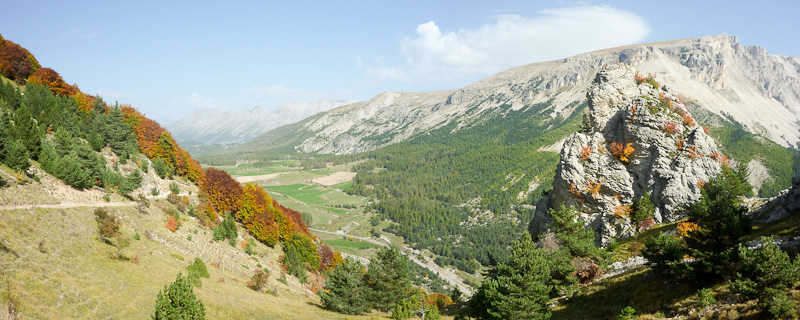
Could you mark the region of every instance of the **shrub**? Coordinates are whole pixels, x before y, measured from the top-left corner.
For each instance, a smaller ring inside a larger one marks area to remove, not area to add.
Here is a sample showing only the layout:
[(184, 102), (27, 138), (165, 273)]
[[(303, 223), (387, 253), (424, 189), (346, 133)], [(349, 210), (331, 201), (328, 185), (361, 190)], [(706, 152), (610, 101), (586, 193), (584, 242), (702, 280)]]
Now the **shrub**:
[(180, 221), (175, 218), (174, 216), (170, 215), (168, 218), (166, 225), (166, 228), (172, 232), (175, 232), (178, 228), (180, 225)]
[(684, 241), (675, 234), (661, 233), (658, 236), (650, 238), (645, 242), (645, 248), (641, 251), (642, 255), (656, 272), (663, 274), (668, 274), (677, 275), (682, 273), (685, 269), (682, 263), (682, 259), (688, 250)]
[(645, 230), (652, 226), (649, 222), (645, 227), (644, 221), (649, 220), (654, 224), (653, 217), (654, 219), (655, 208), (651, 201), (649, 193), (645, 192), (640, 198), (634, 200), (631, 206), (631, 212), (630, 216), (631, 220), (640, 225), (640, 230)]
[(622, 310), (618, 316), (618, 320), (626, 320), (635, 319), (639, 317), (636, 315), (636, 310), (633, 308), (629, 306), (628, 306)]
[(210, 278), (210, 274), (205, 264), (201, 259), (196, 257), (193, 263), (187, 267), (187, 278), (196, 286), (200, 287), (202, 284), (199, 278)]
[(249, 282), (248, 283), (248, 287), (256, 291), (260, 291), (265, 288), (268, 282), (269, 274), (257, 269)]
[(178, 184), (175, 182), (171, 182), (169, 185), (169, 189), (171, 193), (176, 194), (176, 195), (180, 193), (180, 190)]
[(711, 289), (707, 288), (702, 288), (704, 289), (699, 290), (696, 295), (697, 303), (697, 307), (702, 308), (708, 307), (716, 303), (717, 302), (715, 298), (713, 296)]
[(590, 155), (592, 152), (592, 151), (591, 147), (582, 147), (582, 150), (580, 155), (580, 159), (584, 161), (586, 161), (588, 160)]
[(641, 75), (637, 72), (635, 75), (635, 79), (637, 83), (637, 84), (646, 83), (650, 84), (653, 88), (658, 89), (660, 88), (660, 84), (656, 81), (653, 74), (652, 73), (648, 73), (646, 77)]
[(629, 161), (629, 157), (635, 150), (631, 142), (626, 145), (622, 145), (624, 143), (614, 142), (610, 145), (609, 149), (613, 156), (620, 160), (622, 162), (627, 164)]
[(120, 235), (119, 233), (120, 225), (115, 216), (109, 213), (106, 209), (102, 208), (98, 208), (94, 211), (95, 219), (98, 224), (100, 238), (104, 241), (113, 237), (116, 237)]
[(154, 196), (158, 196), (159, 195), (159, 191), (157, 187), (154, 186), (151, 190), (151, 194)]
[(680, 130), (679, 123), (675, 122), (667, 122), (661, 127), (662, 131), (666, 132), (668, 134), (674, 134), (679, 132)]
[(749, 249), (741, 245), (738, 249), (738, 256), (741, 264), (737, 271), (737, 279), (729, 283), (732, 292), (737, 293), (748, 299), (757, 299), (760, 307), (776, 318), (790, 316), (794, 309), (793, 303), (783, 291), (791, 287), (800, 280), (800, 259), (796, 259), (792, 262), (788, 254), (775, 245), (772, 238), (762, 237), (760, 241), (764, 244), (758, 249)]
[(152, 317), (153, 320), (190, 319), (205, 319), (205, 309), (202, 301), (196, 297), (193, 291), (191, 283), (178, 272), (176, 280), (171, 284), (166, 286), (163, 290), (159, 292), (156, 302), (154, 315)]

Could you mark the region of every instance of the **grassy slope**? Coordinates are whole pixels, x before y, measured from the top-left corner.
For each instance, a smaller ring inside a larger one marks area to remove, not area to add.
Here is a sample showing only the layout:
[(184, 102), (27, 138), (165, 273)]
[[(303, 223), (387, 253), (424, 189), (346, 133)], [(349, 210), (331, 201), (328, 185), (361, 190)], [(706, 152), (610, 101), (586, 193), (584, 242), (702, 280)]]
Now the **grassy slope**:
[[(174, 234), (165, 228), (166, 212), (172, 209), (172, 205), (162, 201), (153, 204), (144, 214), (132, 207), (117, 207), (107, 209), (120, 219), (122, 226), (121, 233), (131, 243), (120, 252), (129, 258), (136, 257), (138, 262), (113, 259), (117, 249), (98, 240), (98, 229), (93, 213), (95, 209), (86, 207), (55, 209), (0, 210), (0, 291), (1, 319), (6, 313), (10, 295), (24, 319), (61, 319), (148, 318), (152, 312), (157, 293), (166, 285), (172, 282), (178, 272), (186, 273), (186, 268), (196, 256), (204, 259), (212, 277), (203, 281), (204, 287), (195, 289), (197, 296), (205, 302), (208, 319), (243, 319), (260, 318), (283, 319), (361, 319), (384, 318), (380, 313), (356, 317), (328, 312), (319, 308), (319, 299), (291, 276), (287, 276), (288, 286), (276, 281), (282, 273), (277, 261), (282, 251), (256, 244), (257, 257), (253, 258), (245, 254), (242, 248), (211, 240), (211, 232), (184, 215), (182, 225)], [(245, 286), (254, 269), (267, 267), (271, 274), (268, 288), (277, 291), (276, 295), (255, 292)], [(13, 192), (16, 188), (35, 188), (38, 182), (28, 181), (25, 186), (10, 185), (0, 189), (2, 193)], [(145, 237), (146, 231), (152, 235), (152, 240)], [(134, 234), (140, 234), (140, 240), (133, 239)], [(211, 265), (219, 262), (220, 269)]]

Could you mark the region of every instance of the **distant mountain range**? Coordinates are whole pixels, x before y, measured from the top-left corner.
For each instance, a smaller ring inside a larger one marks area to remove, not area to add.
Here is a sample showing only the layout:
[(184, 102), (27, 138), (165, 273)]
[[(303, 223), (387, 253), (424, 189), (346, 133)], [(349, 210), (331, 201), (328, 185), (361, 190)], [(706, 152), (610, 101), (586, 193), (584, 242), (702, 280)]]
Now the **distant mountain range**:
[[(402, 141), (442, 127), (455, 121), (460, 129), (489, 115), (528, 108), (548, 101), (553, 107), (546, 110), (553, 117), (569, 117), (586, 98), (586, 91), (601, 65), (622, 63), (630, 65), (644, 73), (653, 73), (658, 81), (671, 84), (687, 103), (706, 109), (716, 115), (739, 123), (749, 132), (759, 134), (783, 146), (794, 146), (800, 139), (800, 57), (773, 55), (758, 46), (743, 46), (735, 36), (720, 35), (620, 47), (587, 53), (559, 60), (526, 65), (505, 71), (457, 90), (418, 93), (406, 92), (385, 92), (368, 101), (351, 104), (318, 114), (299, 122), (273, 130), (236, 148), (240, 151), (269, 150), (346, 154), (372, 150)], [(224, 132), (219, 124), (221, 117), (215, 116), (196, 121), (192, 130), (205, 134), (211, 132)], [(255, 132), (236, 131), (240, 138), (254, 136)], [(179, 128), (173, 125), (172, 130), (180, 137)]]
[(210, 144), (237, 144), (242, 143), (280, 126), (297, 122), (318, 113), (356, 102), (356, 100), (334, 100), (326, 99), (307, 103), (293, 102), (282, 103), (275, 109), (258, 107), (248, 110), (203, 109), (198, 110), (167, 126), (168, 130), (182, 143), (187, 142)]

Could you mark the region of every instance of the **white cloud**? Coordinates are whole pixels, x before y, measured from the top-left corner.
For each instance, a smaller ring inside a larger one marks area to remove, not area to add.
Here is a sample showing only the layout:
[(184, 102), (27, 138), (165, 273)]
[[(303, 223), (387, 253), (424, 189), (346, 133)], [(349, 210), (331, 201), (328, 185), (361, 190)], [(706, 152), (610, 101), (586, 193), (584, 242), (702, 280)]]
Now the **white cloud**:
[(586, 6), (543, 10), (540, 16), (531, 18), (514, 15), (494, 16), (495, 21), (475, 29), (461, 29), (457, 31), (443, 31), (432, 21), (421, 24), (416, 28), (416, 37), (404, 37), (400, 42), (400, 48), (405, 58), (404, 63), (396, 66), (387, 66), (379, 59), (372, 66), (364, 65), (367, 73), (378, 78), (413, 82), (426, 81), (455, 81), (468, 76), (489, 75), (513, 67), (530, 63), (557, 59), (595, 50), (640, 42), (650, 33), (647, 23), (640, 17), (632, 13), (605, 6)]

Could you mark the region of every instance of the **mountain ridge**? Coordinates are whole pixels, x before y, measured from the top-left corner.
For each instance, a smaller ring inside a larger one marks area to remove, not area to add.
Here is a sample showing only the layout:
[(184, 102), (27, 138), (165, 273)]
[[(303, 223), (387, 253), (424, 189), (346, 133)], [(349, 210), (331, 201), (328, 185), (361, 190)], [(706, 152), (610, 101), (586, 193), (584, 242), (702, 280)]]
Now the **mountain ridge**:
[[(500, 110), (502, 105), (509, 105), (513, 111), (551, 100), (555, 106), (550, 112), (552, 117), (559, 115), (566, 117), (575, 108), (568, 108), (585, 100), (585, 93), (594, 75), (602, 65), (621, 63), (630, 65), (646, 73), (653, 73), (658, 80), (673, 84), (676, 91), (684, 93), (684, 101), (697, 103), (714, 114), (740, 122), (749, 132), (760, 134), (784, 146), (793, 146), (799, 141), (800, 95), (800, 58), (768, 54), (763, 47), (741, 45), (736, 36), (717, 35), (619, 47), (595, 51), (561, 59), (524, 65), (501, 72), (459, 89), (431, 92), (404, 93), (384, 92), (370, 100), (321, 113), (278, 130), (289, 129), (304, 133), (302, 141), (295, 137), (291, 143), (295, 151), (311, 153), (336, 154), (349, 154), (373, 150), (433, 130), (453, 121), (466, 125), (484, 113)], [(272, 131), (254, 139), (233, 151), (251, 151), (269, 149), (271, 137), (280, 133)]]
[(217, 108), (197, 110), (166, 126), (175, 136), (179, 142), (201, 141), (205, 143), (218, 144), (236, 144), (245, 142), (272, 129), (301, 120), (320, 112), (357, 102), (353, 99), (341, 100), (325, 99), (321, 100), (303, 103), (297, 102), (285, 102), (272, 109), (258, 106), (247, 110), (228, 110)]

